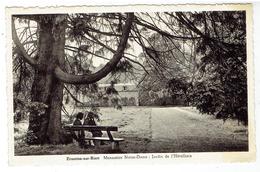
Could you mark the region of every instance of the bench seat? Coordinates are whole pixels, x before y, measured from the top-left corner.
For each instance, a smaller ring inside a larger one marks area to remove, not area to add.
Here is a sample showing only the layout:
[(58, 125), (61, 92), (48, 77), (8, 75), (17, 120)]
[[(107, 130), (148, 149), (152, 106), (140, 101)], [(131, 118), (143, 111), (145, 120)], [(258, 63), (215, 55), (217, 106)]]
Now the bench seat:
[[(124, 141), (124, 139), (122, 138), (113, 138), (111, 131), (118, 131), (118, 127), (114, 126), (103, 126), (85, 125), (73, 125), (72, 124), (64, 126), (64, 129), (72, 134), (72, 135), (75, 134), (74, 131), (90, 131), (88, 132), (97, 131), (106, 131), (108, 136), (109, 137), (88, 137), (84, 138), (85, 140), (100, 141), (107, 141), (111, 142), (112, 148), (112, 150), (117, 149), (119, 149), (119, 142)], [(95, 144), (98, 146), (99, 146), (99, 143)]]
[[(86, 137), (85, 140), (94, 140), (107, 141), (111, 141), (109, 137)], [(124, 141), (124, 139), (122, 138), (113, 138), (113, 141), (117, 142)]]
[[(112, 150), (118, 150), (119, 148), (119, 142), (124, 141), (124, 139), (122, 138), (113, 138), (113, 140), (112, 140), (108, 137), (86, 137), (85, 140), (101, 141), (107, 141), (111, 142)], [(96, 144), (97, 147), (99, 147), (99, 144)]]

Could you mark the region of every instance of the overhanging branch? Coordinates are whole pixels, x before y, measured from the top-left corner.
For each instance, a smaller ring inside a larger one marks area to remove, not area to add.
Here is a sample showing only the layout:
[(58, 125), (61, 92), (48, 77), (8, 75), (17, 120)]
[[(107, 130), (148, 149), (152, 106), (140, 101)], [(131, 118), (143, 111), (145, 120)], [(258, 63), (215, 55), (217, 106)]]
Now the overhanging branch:
[(126, 22), (122, 32), (122, 37), (120, 38), (120, 42), (116, 51), (112, 59), (100, 70), (92, 74), (80, 75), (75, 75), (64, 72), (58, 65), (55, 69), (55, 73), (56, 77), (65, 83), (74, 84), (89, 84), (94, 83), (105, 77), (110, 73), (120, 60), (123, 56), (123, 55), (127, 42), (131, 28), (134, 17), (134, 14), (132, 13), (128, 13)]
[(36, 60), (32, 59), (27, 53), (25, 49), (21, 43), (17, 35), (16, 29), (15, 26), (13, 18), (12, 21), (12, 38), (16, 46), (18, 47), (20, 52), (21, 52), (24, 62), (25, 61), (31, 65), (32, 66), (36, 66), (37, 63)]
[(76, 103), (80, 103), (80, 104), (84, 105), (84, 103), (77, 99), (70, 91), (65, 85), (64, 87), (67, 92), (72, 98)]

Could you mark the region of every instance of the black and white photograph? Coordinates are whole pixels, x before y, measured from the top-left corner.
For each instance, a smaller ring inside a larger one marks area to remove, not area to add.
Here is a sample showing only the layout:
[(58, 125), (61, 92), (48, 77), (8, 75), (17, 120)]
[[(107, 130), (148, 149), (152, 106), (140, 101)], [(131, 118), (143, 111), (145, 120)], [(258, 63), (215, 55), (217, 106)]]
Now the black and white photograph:
[(10, 143), (15, 157), (66, 155), (105, 155), (123, 155), (127, 159), (145, 156), (149, 158), (151, 153), (161, 153), (157, 156), (166, 153), (177, 153), (173, 156), (188, 156), (193, 153), (250, 153), (254, 152), (254, 113), (251, 108), (254, 101), (249, 93), (250, 84), (252, 56), (251, 51), (251, 33), (248, 29), (251, 21), (251, 5), (245, 4), (233, 9), (220, 7), (209, 10), (192, 9), (188, 10), (172, 10), (168, 7), (163, 10), (128, 10), (111, 12), (111, 10), (94, 12), (85, 10), (80, 11), (66, 10), (56, 12), (31, 12), (24, 9), (19, 11), (10, 9), (10, 57), (11, 65), (10, 102), (11, 110), (9, 126), (11, 133)]

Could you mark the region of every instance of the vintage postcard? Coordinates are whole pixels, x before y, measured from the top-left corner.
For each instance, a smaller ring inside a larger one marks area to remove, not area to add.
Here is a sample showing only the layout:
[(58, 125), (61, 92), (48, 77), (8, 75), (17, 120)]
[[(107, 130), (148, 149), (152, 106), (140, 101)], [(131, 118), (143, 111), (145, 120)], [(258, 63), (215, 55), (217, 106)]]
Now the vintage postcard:
[(198, 5), (144, 5), (110, 6), (38, 7), (6, 7), (8, 88), (9, 165), (29, 164), (33, 165), (56, 164), (83, 164), (118, 161), (122, 163), (150, 163), (154, 162), (177, 163), (199, 162), (203, 163), (234, 162), (255, 162), (255, 139), (252, 31), (253, 25), (252, 4), (219, 4), (211, 5), (202, 4)]

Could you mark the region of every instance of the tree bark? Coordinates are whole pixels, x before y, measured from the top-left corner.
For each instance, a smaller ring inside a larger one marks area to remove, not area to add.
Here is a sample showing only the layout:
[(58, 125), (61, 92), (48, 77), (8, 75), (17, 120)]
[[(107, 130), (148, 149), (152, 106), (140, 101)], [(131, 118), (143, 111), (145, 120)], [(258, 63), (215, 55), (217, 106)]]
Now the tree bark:
[(65, 21), (64, 15), (58, 15), (54, 16), (49, 16), (43, 19), (39, 23), (40, 30), (39, 33), (39, 44), (38, 42), (39, 54), (38, 65), (41, 68), (35, 68), (35, 73), (34, 80), (32, 88), (32, 102), (40, 102), (46, 104), (48, 107), (45, 113), (39, 116), (38, 112), (31, 112), (29, 119), (29, 125), (27, 137), (27, 142), (30, 144), (43, 144), (47, 143), (54, 144), (58, 144), (62, 143), (61, 120), (61, 112), (63, 96), (63, 90), (64, 86), (62, 82), (55, 78), (54, 73), (55, 66), (59, 65), (62, 69), (64, 66), (64, 57), (65, 35)]
[[(49, 123), (47, 131), (47, 139), (48, 137), (50, 143), (53, 144), (58, 144), (63, 143), (64, 138), (63, 136), (61, 122), (61, 114), (63, 97), (63, 93), (64, 85), (59, 79), (55, 77), (53, 80), (53, 83), (51, 93), (51, 97), (50, 104), (51, 108), (50, 112)], [(53, 45), (52, 57), (55, 61), (57, 65), (64, 69), (65, 63), (64, 53), (65, 43), (65, 37), (66, 19), (65, 15), (59, 15), (59, 16), (55, 18), (53, 29), (54, 44)], [(52, 74), (54, 78), (54, 67), (52, 67)]]
[[(52, 50), (52, 44), (53, 44), (51, 32), (52, 28), (52, 20), (46, 21), (40, 21), (39, 24), (40, 31), (39, 29), (38, 56), (39, 56), (38, 63), (41, 68), (35, 68), (35, 74), (31, 92), (32, 96), (32, 102), (40, 102), (49, 105), (50, 99), (50, 93), (52, 82), (52, 75), (49, 73), (47, 73), (47, 64), (50, 59), (51, 54)], [(46, 142), (46, 133), (48, 125), (50, 107), (49, 106), (45, 113), (39, 116), (38, 112), (36, 111), (31, 112), (29, 118), (29, 125), (27, 135), (27, 143), (32, 144), (42, 144)]]

